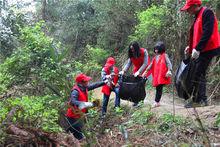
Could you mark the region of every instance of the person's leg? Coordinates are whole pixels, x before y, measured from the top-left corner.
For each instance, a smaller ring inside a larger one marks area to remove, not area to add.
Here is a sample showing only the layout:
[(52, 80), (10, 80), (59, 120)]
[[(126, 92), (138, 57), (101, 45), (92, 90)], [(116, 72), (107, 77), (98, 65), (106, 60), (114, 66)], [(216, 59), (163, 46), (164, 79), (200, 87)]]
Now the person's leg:
[(78, 119), (71, 118), (67, 117), (67, 120), (70, 126), (69, 127), (67, 130), (67, 132), (71, 132), (74, 136), (76, 139), (80, 140), (84, 138), (84, 136), (82, 132), (83, 123)]
[(155, 102), (159, 103), (161, 99), (163, 89), (163, 85), (161, 85), (163, 84), (159, 85), (156, 87), (156, 91)]
[(110, 95), (105, 95), (104, 93), (103, 97), (103, 101), (102, 110), (102, 115), (105, 115), (107, 111), (107, 108)]
[(212, 58), (210, 57), (206, 57), (200, 56), (196, 61), (197, 67), (195, 75), (194, 90), (195, 90), (193, 94), (193, 101), (197, 103), (203, 102), (201, 101), (207, 102), (206, 89), (206, 76), (207, 70)]
[(115, 95), (115, 107), (120, 107), (120, 102), (119, 91), (119, 87), (115, 87), (114, 89)]

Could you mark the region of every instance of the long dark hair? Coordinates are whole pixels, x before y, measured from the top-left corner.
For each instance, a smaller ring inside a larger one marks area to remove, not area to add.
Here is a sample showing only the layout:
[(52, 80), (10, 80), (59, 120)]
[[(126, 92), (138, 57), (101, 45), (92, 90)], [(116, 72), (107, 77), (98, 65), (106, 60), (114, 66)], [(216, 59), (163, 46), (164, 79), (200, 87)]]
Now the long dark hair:
[[(136, 57), (134, 58), (140, 57), (140, 47), (138, 43), (138, 42), (135, 41), (133, 42), (129, 45), (128, 52), (128, 56), (129, 58)], [(134, 52), (132, 52), (132, 46), (134, 48)]]
[(154, 53), (157, 48), (159, 54), (160, 54), (164, 53), (166, 49), (165, 46), (164, 42), (160, 41), (159, 41), (155, 44), (154, 49)]

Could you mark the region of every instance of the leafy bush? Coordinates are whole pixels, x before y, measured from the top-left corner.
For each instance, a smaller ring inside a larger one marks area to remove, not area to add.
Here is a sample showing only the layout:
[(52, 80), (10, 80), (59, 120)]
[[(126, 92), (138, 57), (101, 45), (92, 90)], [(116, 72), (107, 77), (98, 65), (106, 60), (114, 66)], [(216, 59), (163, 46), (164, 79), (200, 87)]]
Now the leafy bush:
[(149, 111), (143, 111), (145, 112), (141, 111), (135, 111), (131, 116), (131, 121), (136, 124), (142, 125), (147, 124), (152, 117), (153, 115), (153, 113)]
[(55, 97), (50, 96), (36, 97), (31, 97), (25, 96), (21, 98), (13, 98), (7, 99), (7, 100), (0, 103), (0, 108), (1, 106), (0, 113), (0, 124), (5, 120), (8, 114), (13, 108), (17, 108), (17, 110), (11, 119), (12, 119), (12, 122), (18, 124), (35, 128), (50, 132), (58, 132), (62, 131), (61, 127), (59, 126), (57, 122), (58, 118), (58, 109), (57, 109), (61, 104), (61, 100)]
[(217, 118), (215, 124), (215, 126), (220, 127), (220, 113), (218, 113)]

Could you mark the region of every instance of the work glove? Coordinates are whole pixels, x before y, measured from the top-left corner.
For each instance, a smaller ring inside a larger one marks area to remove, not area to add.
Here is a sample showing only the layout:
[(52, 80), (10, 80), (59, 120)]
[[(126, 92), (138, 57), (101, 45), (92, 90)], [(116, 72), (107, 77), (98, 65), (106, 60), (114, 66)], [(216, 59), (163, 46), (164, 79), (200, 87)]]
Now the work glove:
[(106, 75), (105, 78), (107, 79), (111, 78), (111, 75)]
[(137, 77), (140, 73), (138, 70), (136, 73), (135, 71), (134, 77)]
[(166, 76), (167, 78), (172, 76), (172, 73), (169, 69), (166, 74)]
[(192, 52), (192, 57), (193, 59), (197, 59), (199, 57), (200, 53), (200, 51), (198, 51), (195, 49), (193, 49)]
[(189, 46), (187, 46), (184, 51), (184, 54), (187, 55), (189, 54)]
[(80, 103), (78, 108), (81, 110), (85, 108), (89, 108), (94, 106), (92, 102), (82, 102)]
[(119, 72), (119, 75), (124, 75), (124, 71), (123, 70)]

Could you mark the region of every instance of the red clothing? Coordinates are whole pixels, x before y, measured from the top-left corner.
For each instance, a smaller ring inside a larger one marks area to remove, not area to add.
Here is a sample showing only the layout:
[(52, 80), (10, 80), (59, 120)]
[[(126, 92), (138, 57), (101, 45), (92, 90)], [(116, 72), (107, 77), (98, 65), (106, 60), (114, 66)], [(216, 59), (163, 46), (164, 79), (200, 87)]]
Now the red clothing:
[[(202, 18), (205, 9), (207, 8), (203, 7), (202, 7), (195, 21), (190, 30), (190, 45), (189, 52), (192, 53), (192, 49), (196, 48), (197, 44), (198, 44), (203, 34), (203, 29), (202, 25), (203, 21), (203, 16)], [(201, 52), (204, 52), (214, 50), (220, 47), (220, 39), (218, 29), (218, 22), (215, 16), (214, 26), (212, 34), (210, 38)]]
[[(88, 90), (86, 90), (86, 92), (81, 91), (81, 90), (76, 84), (74, 87), (73, 85), (72, 91), (76, 89), (79, 93), (79, 96), (78, 101), (84, 102), (88, 102)], [(67, 111), (66, 116), (72, 118), (80, 118), (81, 117), (80, 114), (74, 114), (73, 110), (71, 109), (73, 108), (68, 108)], [(81, 112), (86, 113), (86, 109), (79, 110), (77, 106), (73, 106), (74, 109), (76, 110), (83, 111)]]
[[(119, 71), (117, 67), (113, 67), (113, 71), (115, 75), (113, 76), (113, 80), (114, 86), (117, 84), (118, 80), (118, 75)], [(110, 95), (112, 87), (109, 86), (105, 84), (102, 88), (102, 93), (107, 94), (105, 95)], [(104, 67), (104, 71), (105, 71), (107, 75), (110, 75), (111, 73), (110, 69), (108, 68), (110, 67)]]
[(167, 79), (166, 74), (168, 70), (168, 69), (166, 65), (165, 53), (164, 53), (162, 54), (161, 54), (158, 60), (159, 61), (156, 61), (156, 57), (153, 58), (152, 65), (152, 70), (153, 82), (153, 86), (156, 87), (161, 84), (169, 84), (171, 83), (171, 79), (169, 76)]
[[(139, 70), (143, 64), (144, 62), (144, 55), (145, 49), (144, 48), (140, 48), (140, 57), (136, 58), (133, 57), (131, 58), (130, 59), (134, 67), (133, 70), (133, 74)], [(150, 58), (148, 55), (148, 66), (150, 63)], [(148, 77), (151, 73), (152, 72), (148, 72), (146, 77)], [(143, 74), (147, 67), (146, 65), (146, 67), (143, 71), (143, 72), (139, 74)]]

